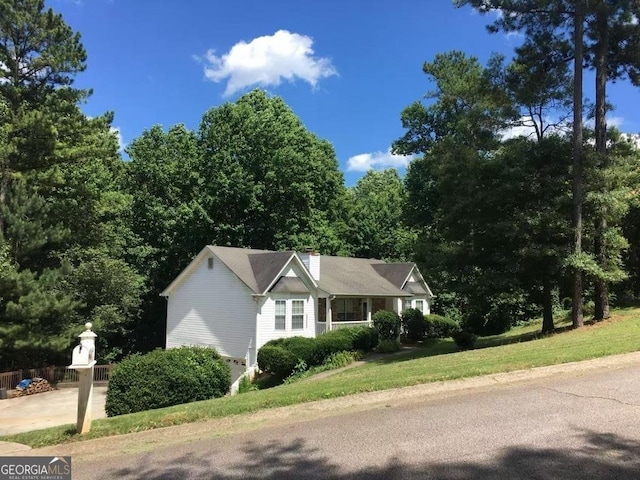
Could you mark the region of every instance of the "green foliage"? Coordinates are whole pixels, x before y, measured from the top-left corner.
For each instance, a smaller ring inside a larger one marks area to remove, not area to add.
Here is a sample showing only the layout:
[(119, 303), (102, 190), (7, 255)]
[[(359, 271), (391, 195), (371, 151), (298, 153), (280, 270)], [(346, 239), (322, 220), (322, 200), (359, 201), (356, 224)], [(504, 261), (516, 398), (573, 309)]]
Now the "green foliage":
[(454, 333), (452, 337), (458, 347), (462, 350), (468, 350), (473, 348), (478, 337), (473, 333), (466, 330), (461, 330), (455, 333)]
[(424, 317), (427, 323), (427, 326), (425, 335), (429, 338), (446, 338), (451, 337), (460, 330), (459, 324), (452, 319), (435, 314), (431, 314)]
[(124, 166), (119, 156), (117, 140), (111, 129), (113, 115), (109, 113), (89, 118), (78, 108), (91, 92), (72, 88), (74, 75), (85, 69), (86, 55), (78, 34), (40, 0), (0, 1), (0, 188), (0, 246), (11, 268), (1, 272), (0, 325), (3, 347), (0, 356), (0, 369), (67, 363), (70, 346), (75, 342), (73, 328), (93, 319), (100, 330), (98, 358), (113, 360), (131, 349), (130, 335), (138, 314), (144, 279), (130, 264), (138, 255), (138, 242), (128, 226), (131, 197), (120, 190)]
[(330, 355), (323, 362), (322, 366), (326, 367), (330, 367), (330, 369), (334, 369), (341, 368), (348, 365), (352, 363), (360, 357), (356, 352), (341, 351), (343, 352), (337, 352)]
[(347, 240), (353, 247), (351, 254), (356, 257), (367, 258), (375, 258), (399, 261), (405, 261), (410, 258), (415, 238), (415, 234), (403, 220), (402, 216), (406, 201), (406, 190), (395, 168), (382, 171), (369, 170), (356, 184), (349, 192), (348, 200), (351, 207), (349, 229), (347, 236)]
[(315, 366), (305, 370), (295, 370), (290, 376), (285, 379), (284, 384), (290, 384), (302, 379), (319, 373), (344, 367), (360, 359), (360, 354), (357, 352), (342, 351), (342, 352), (333, 353), (328, 356), (321, 365)]
[[(334, 330), (322, 334), (315, 338), (297, 337), (282, 338), (271, 340), (260, 348), (257, 357), (259, 368), (264, 371), (268, 371), (282, 378), (293, 376), (300, 378), (301, 372), (325, 364), (332, 356), (347, 352), (359, 351), (364, 353), (372, 351), (378, 344), (378, 331), (368, 327), (354, 327)], [(339, 356), (335, 358), (343, 358)]]
[[(563, 95), (559, 92), (535, 92), (536, 80), (516, 76), (515, 71), (522, 73), (522, 66), (505, 67), (497, 56), (484, 68), (474, 59), (453, 52), (436, 58), (427, 68), (437, 87), (434, 104), (424, 107), (425, 114), (412, 117), (405, 136), (393, 144), (405, 153), (423, 152), (424, 156), (413, 161), (408, 170), (406, 181), (410, 206), (405, 214), (422, 229), (414, 257), (423, 272), (429, 272), (430, 285), (438, 293), (433, 311), (486, 319), (493, 308), (492, 300), (503, 301), (505, 296), (512, 297), (511, 303), (520, 305), (547, 304), (563, 270), (563, 263), (571, 244), (569, 190), (570, 143), (565, 139), (548, 134), (548, 126), (531, 112), (542, 111)], [(520, 137), (506, 141), (500, 139), (502, 128), (524, 116), (529, 119), (525, 123), (538, 126), (536, 141)], [(539, 315), (539, 309), (520, 308), (527, 315)], [(416, 114), (413, 105), (406, 114)]]
[(344, 351), (349, 351), (353, 350), (353, 339), (348, 329), (339, 329), (326, 332), (315, 338), (316, 346), (315, 355), (313, 365), (320, 365), (332, 354)]
[(144, 355), (134, 354), (116, 365), (111, 374), (107, 395), (105, 409), (109, 417), (224, 396), (229, 390), (231, 383), (231, 376), (229, 367), (219, 356), (215, 350), (204, 347), (182, 347), (168, 350), (155, 350)]
[(401, 317), (403, 328), (405, 332), (406, 338), (412, 341), (420, 341), (426, 336), (429, 325), (423, 314), (419, 309), (410, 309), (403, 310)]
[(147, 247), (145, 254), (137, 258), (136, 269), (148, 273), (151, 284), (143, 303), (144, 315), (140, 323), (147, 326), (139, 332), (158, 332), (152, 337), (138, 340), (145, 348), (164, 341), (164, 300), (157, 296), (205, 245), (211, 244), (270, 249), (302, 249), (310, 244), (327, 255), (348, 251), (344, 241), (347, 219), (343, 178), (332, 146), (306, 129), (300, 120), (281, 98), (268, 96), (264, 91), (255, 90), (206, 112), (197, 131), (188, 130), (184, 125), (175, 125), (165, 132), (159, 125), (148, 130), (126, 147), (131, 160), (127, 165), (126, 191), (132, 196), (133, 229)]
[(300, 362), (300, 361), (308, 365), (312, 365), (316, 352), (316, 344), (315, 339), (301, 336), (283, 338), (277, 345), (288, 351)]
[(377, 347), (376, 351), (379, 353), (393, 353), (399, 351), (401, 348), (400, 342), (397, 340), (393, 340), (387, 339), (381, 341)]
[(286, 349), (279, 345), (265, 345), (258, 350), (257, 361), (260, 370), (269, 372), (279, 377), (284, 378), (290, 375), (294, 370), (299, 361), (295, 355)]
[(246, 376), (242, 376), (239, 382), (238, 387), (238, 394), (240, 394), (259, 390), (258, 386), (252, 383), (249, 377), (245, 375)]
[(374, 328), (378, 331), (380, 342), (387, 340), (396, 340), (400, 333), (401, 319), (395, 312), (382, 310), (375, 313), (372, 318)]
[(371, 351), (378, 345), (378, 331), (374, 328), (372, 328), (365, 326), (357, 327), (342, 328), (337, 331), (343, 332), (342, 335), (347, 335), (351, 338), (352, 345), (349, 350), (360, 351), (366, 353)]

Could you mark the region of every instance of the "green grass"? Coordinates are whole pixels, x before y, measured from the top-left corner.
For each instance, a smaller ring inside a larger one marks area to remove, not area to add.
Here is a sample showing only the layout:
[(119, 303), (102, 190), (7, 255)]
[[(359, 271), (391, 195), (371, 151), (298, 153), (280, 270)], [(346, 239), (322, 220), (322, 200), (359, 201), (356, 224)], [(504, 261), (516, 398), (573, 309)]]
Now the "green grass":
[(82, 437), (74, 433), (71, 425), (1, 437), (0, 440), (17, 442), (36, 447), (133, 432), (251, 412), (259, 410), (343, 396), (351, 394), (522, 369), (588, 359), (640, 350), (640, 309), (617, 310), (613, 319), (594, 325), (538, 338), (539, 324), (518, 327), (503, 335), (479, 339), (474, 350), (458, 352), (452, 340), (427, 343), (423, 348), (392, 358), (372, 361), (312, 382), (298, 382), (269, 389), (249, 392), (240, 395), (182, 405), (94, 421), (90, 432)]

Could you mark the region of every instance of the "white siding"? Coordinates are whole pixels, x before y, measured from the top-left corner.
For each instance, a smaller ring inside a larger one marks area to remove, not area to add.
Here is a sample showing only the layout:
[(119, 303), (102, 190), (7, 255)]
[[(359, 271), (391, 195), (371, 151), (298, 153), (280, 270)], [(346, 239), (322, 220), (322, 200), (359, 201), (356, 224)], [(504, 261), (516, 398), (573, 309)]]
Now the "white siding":
[(206, 257), (173, 292), (168, 298), (167, 315), (167, 330), (166, 347), (170, 348), (185, 345), (197, 345), (212, 346), (223, 356), (247, 360), (249, 365), (255, 363), (255, 341), (257, 304), (253, 299), (250, 289), (239, 280), (222, 262), (214, 258), (214, 269), (209, 269)]
[[(317, 302), (317, 296), (311, 293), (305, 294), (272, 293), (261, 300), (257, 318), (257, 336), (256, 349), (258, 349), (268, 341), (274, 339), (295, 336), (316, 337), (315, 314)], [(304, 300), (304, 329), (294, 329), (291, 328), (292, 300)], [(275, 300), (286, 300), (286, 313), (285, 330), (275, 330)], [(287, 276), (296, 276), (305, 280), (307, 279), (307, 275), (298, 264), (292, 263), (290, 267), (285, 274)]]
[[(316, 333), (315, 318), (315, 307), (316, 301), (312, 295), (292, 294), (281, 293), (279, 294), (272, 294), (265, 298), (261, 303), (261, 308), (258, 315), (257, 336), (257, 347), (258, 349), (268, 341), (274, 339), (296, 336), (315, 337)], [(292, 300), (304, 300), (304, 329), (292, 329), (292, 324), (291, 320), (292, 312)], [(276, 300), (282, 300), (286, 301), (286, 313), (285, 330), (275, 330), (275, 304)]]

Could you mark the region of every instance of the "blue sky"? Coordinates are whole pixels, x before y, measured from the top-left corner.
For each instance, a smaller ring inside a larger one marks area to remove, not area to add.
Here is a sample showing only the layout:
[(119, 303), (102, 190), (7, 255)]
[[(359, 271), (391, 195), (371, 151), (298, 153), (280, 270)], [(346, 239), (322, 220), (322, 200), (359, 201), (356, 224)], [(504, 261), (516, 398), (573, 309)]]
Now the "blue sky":
[[(450, 0), (367, 0), (331, 0), (315, 1), (285, 0), (217, 1), (195, 0), (48, 0), (46, 4), (62, 14), (66, 22), (81, 35), (88, 57), (88, 69), (77, 77), (76, 86), (95, 90), (84, 110), (91, 116), (109, 110), (115, 112), (115, 124), (125, 145), (156, 123), (166, 128), (181, 122), (196, 130), (203, 114), (211, 108), (233, 100), (256, 86), (282, 97), (313, 133), (332, 142), (348, 185), (353, 185), (368, 167), (379, 169), (396, 165), (402, 175), (407, 160), (389, 155), (390, 142), (402, 135), (400, 111), (431, 88), (421, 66), (438, 53), (461, 49), (485, 62), (493, 51), (510, 56), (521, 38), (501, 34), (489, 35), (484, 26), (492, 19), (473, 13), (469, 8), (455, 9)], [(609, 121), (627, 133), (640, 132), (640, 91), (625, 81), (610, 86), (610, 100), (616, 107)], [(592, 92), (591, 76), (585, 76), (585, 94)]]

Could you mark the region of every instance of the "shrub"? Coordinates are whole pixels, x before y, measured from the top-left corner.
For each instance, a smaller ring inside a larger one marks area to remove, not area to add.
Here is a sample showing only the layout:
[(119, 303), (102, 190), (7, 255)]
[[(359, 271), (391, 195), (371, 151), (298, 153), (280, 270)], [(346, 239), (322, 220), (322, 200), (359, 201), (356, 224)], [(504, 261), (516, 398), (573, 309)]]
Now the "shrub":
[(353, 350), (353, 340), (349, 331), (349, 329), (340, 329), (322, 333), (315, 340), (316, 345), (313, 363), (313, 365), (321, 365), (328, 356), (334, 353)]
[(455, 334), (460, 331), (460, 327), (458, 323), (451, 319), (435, 314), (424, 316), (427, 323), (426, 335), (430, 338), (446, 338), (451, 337)]
[(289, 376), (293, 371), (298, 363), (298, 358), (282, 346), (280, 345), (266, 344), (259, 349), (257, 357), (258, 367), (263, 371), (267, 371), (279, 377), (283, 378)]
[(241, 377), (238, 387), (238, 393), (240, 394), (258, 390), (258, 386), (252, 383), (249, 377), (245, 375)]
[(382, 343), (386, 340), (396, 340), (400, 332), (400, 317), (394, 312), (381, 310), (377, 312), (373, 315), (373, 321), (374, 327), (378, 331), (380, 340)]
[(144, 355), (135, 354), (125, 359), (115, 366), (111, 374), (107, 394), (105, 410), (108, 416), (113, 416), (137, 412), (223, 396), (228, 392), (231, 384), (230, 368), (213, 349), (204, 347), (182, 347), (166, 350), (155, 350)]
[(378, 344), (378, 331), (374, 328), (363, 326), (361, 327), (354, 327), (342, 329), (339, 330), (350, 336), (352, 343), (350, 350), (359, 350), (366, 353), (372, 351)]
[(380, 353), (391, 353), (399, 351), (401, 347), (399, 341), (396, 339), (392, 340), (384, 340), (379, 343), (377, 350)]
[(293, 354), (297, 360), (301, 360), (307, 364), (311, 364), (315, 355), (316, 344), (315, 339), (306, 337), (296, 336), (283, 339), (281, 341), (278, 345)]
[(335, 369), (343, 367), (352, 363), (356, 360), (360, 358), (359, 355), (354, 352), (343, 351), (331, 354), (325, 359), (322, 365), (324, 367), (328, 370), (329, 369)]
[(463, 350), (472, 349), (477, 339), (477, 335), (469, 331), (465, 330), (461, 330), (455, 334), (454, 332), (453, 338), (456, 344), (459, 348)]
[(423, 314), (419, 309), (406, 309), (402, 314), (402, 322), (406, 336), (406, 338), (412, 341), (418, 341), (423, 339), (427, 332), (428, 323)]

